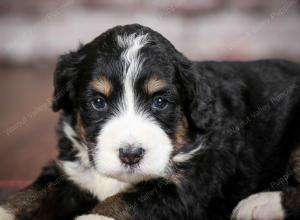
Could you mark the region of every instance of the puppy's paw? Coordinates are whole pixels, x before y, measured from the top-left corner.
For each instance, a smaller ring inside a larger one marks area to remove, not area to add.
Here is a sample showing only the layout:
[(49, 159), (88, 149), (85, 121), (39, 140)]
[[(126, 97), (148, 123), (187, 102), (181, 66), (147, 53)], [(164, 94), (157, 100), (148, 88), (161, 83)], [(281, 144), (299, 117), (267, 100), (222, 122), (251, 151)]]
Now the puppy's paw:
[(13, 214), (12, 214), (6, 209), (0, 206), (0, 219), (3, 220), (14, 220), (15, 218)]
[(87, 215), (82, 215), (75, 218), (75, 220), (115, 220), (112, 218), (106, 217), (101, 215), (93, 214), (89, 214)]
[(283, 220), (284, 218), (284, 212), (283, 208), (281, 204), (281, 193), (279, 192), (263, 192), (265, 193), (260, 193), (252, 195), (245, 199), (240, 202), (234, 210), (232, 215), (232, 219), (237, 220)]

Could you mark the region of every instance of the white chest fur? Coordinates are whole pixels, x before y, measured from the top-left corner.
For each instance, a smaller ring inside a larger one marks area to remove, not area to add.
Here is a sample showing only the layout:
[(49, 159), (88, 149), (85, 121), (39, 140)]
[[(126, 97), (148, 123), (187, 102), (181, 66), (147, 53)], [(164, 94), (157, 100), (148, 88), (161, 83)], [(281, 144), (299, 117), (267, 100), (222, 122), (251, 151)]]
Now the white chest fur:
[(106, 199), (106, 198), (118, 193), (126, 189), (129, 185), (129, 184), (110, 178), (100, 175), (94, 168), (90, 167), (86, 167), (82, 166), (79, 162), (61, 161), (60, 163), (63, 169), (66, 174), (66, 178), (70, 179), (80, 187), (88, 191), (98, 198), (100, 202), (101, 201)]

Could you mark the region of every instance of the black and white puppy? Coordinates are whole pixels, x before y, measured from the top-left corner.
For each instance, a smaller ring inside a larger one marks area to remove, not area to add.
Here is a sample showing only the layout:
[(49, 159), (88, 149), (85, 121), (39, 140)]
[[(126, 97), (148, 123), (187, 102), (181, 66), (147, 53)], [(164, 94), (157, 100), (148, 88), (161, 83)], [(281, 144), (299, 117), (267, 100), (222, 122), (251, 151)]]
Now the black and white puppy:
[[(77, 51), (61, 56), (56, 68), (54, 81), (55, 89), (53, 104), (54, 111), (62, 110), (58, 131), (59, 139), (59, 157), (44, 169), (39, 178), (28, 188), (8, 198), (0, 208), (0, 220), (66, 220), (70, 219), (83, 220), (130, 220), (163, 219), (182, 220), (229, 219), (235, 206), (239, 203), (231, 218), (242, 219), (277, 219), (290, 218), (298, 219), (300, 215), (300, 193), (297, 189), (300, 160), (298, 148), (300, 144), (300, 66), (294, 63), (278, 60), (269, 60), (249, 62), (192, 62), (179, 53), (168, 40), (158, 33), (140, 25), (128, 25), (116, 27), (105, 32), (91, 42), (81, 47)], [(294, 185), (288, 186), (283, 184), (270, 192), (262, 192), (239, 202), (252, 194), (270, 189), (270, 184), (287, 174), (292, 174)]]

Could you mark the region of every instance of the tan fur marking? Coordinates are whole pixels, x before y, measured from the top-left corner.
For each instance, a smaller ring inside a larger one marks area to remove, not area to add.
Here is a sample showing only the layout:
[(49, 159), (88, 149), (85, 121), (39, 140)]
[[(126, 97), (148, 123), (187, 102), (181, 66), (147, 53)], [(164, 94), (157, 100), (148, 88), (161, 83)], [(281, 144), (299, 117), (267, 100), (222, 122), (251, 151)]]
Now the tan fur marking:
[(286, 190), (282, 195), (281, 203), (285, 210), (299, 210), (300, 204), (300, 187), (298, 186), (294, 188), (290, 188), (287, 192)]
[[(50, 200), (54, 198), (57, 193), (56, 190), (56, 185), (59, 185), (64, 178), (62, 175), (52, 182), (49, 182), (45, 188), (38, 190), (32, 186), (22, 191), (16, 193), (8, 197), (4, 202), (4, 207), (11, 211), (14, 215), (16, 219), (35, 219), (36, 217), (40, 220), (47, 209), (47, 214), (49, 218), (54, 219), (56, 218), (57, 212), (56, 208), (54, 207), (49, 208)], [(40, 216), (37, 216), (37, 210), (41, 211)]]
[(127, 205), (125, 203), (122, 199), (122, 198), (121, 194), (117, 194), (113, 196), (106, 199), (100, 203), (92, 210), (92, 214), (97, 214), (113, 218), (117, 220), (132, 220), (131, 208)]
[(85, 131), (85, 128), (84, 128), (82, 119), (79, 112), (77, 114), (77, 128), (79, 132), (80, 138), (85, 142), (83, 143), (87, 143)]
[(144, 87), (145, 90), (147, 94), (151, 95), (155, 93), (156, 92), (157, 92), (162, 89), (166, 86), (166, 82), (160, 79), (156, 76), (151, 77), (150, 79), (146, 80)]
[(16, 193), (8, 197), (4, 202), (4, 207), (11, 211), (16, 217), (22, 216), (30, 216), (33, 211), (34, 213), (34, 210), (38, 209), (41, 199), (44, 195), (43, 196), (43, 191), (36, 191), (33, 189), (27, 189), (27, 190)]
[(105, 76), (101, 76), (98, 80), (94, 80), (92, 83), (93, 87), (98, 91), (102, 93), (103, 95), (107, 96), (107, 97), (111, 95), (113, 88), (111, 81)]
[(300, 148), (298, 148), (294, 150), (291, 155), (290, 160), (290, 165), (292, 169), (294, 178), (296, 179), (299, 184), (300, 182)]
[(188, 127), (188, 123), (186, 117), (183, 115), (180, 123), (177, 128), (175, 138), (175, 145), (176, 149), (178, 149), (182, 146), (186, 144), (188, 142), (187, 135)]

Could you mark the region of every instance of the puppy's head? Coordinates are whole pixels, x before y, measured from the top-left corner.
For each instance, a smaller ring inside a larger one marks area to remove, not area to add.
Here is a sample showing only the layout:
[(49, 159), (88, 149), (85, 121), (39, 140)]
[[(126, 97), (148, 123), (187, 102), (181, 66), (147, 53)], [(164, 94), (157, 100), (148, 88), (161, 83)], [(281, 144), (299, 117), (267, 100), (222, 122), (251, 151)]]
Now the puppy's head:
[(179, 54), (169, 42), (159, 34), (148, 28), (138, 25), (117, 26), (104, 33), (90, 43), (85, 45), (75, 52), (62, 56), (57, 66), (55, 76), (55, 92), (53, 107), (55, 111), (62, 109), (71, 120), (65, 129), (71, 139), (76, 140), (81, 152), (79, 156), (87, 153), (89, 162), (101, 174), (129, 182), (133, 182), (167, 175), (170, 170), (172, 158), (187, 141), (190, 135), (188, 121), (190, 116), (185, 113), (187, 98), (192, 95), (190, 91), (185, 89), (187, 81), (193, 81), (194, 75), (188, 71), (183, 72), (180, 68), (190, 69), (189, 61)]

